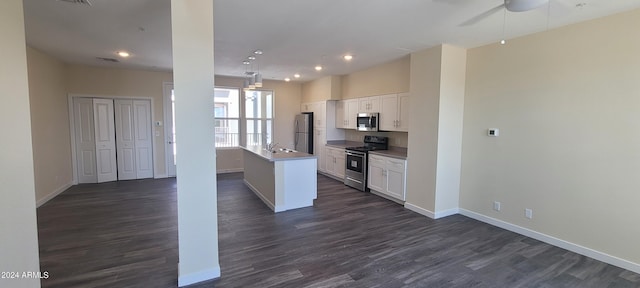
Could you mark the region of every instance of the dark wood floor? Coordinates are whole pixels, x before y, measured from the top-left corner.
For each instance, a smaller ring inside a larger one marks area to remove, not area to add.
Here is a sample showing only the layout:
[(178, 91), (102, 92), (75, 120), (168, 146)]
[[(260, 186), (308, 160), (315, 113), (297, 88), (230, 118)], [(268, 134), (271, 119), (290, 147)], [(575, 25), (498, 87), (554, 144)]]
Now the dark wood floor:
[[(412, 212), (393, 202), (348, 188), (341, 183), (323, 176), (318, 176), (318, 199), (313, 207), (274, 214), (243, 184), (241, 174), (226, 174), (218, 178), (219, 238), (222, 278), (191, 286), (196, 288), (207, 287), (640, 287), (640, 275), (459, 215), (433, 220)], [(175, 179), (158, 179), (75, 186), (38, 209), (41, 270), (49, 272), (50, 278), (42, 281), (42, 287), (175, 287), (177, 283), (177, 233)]]

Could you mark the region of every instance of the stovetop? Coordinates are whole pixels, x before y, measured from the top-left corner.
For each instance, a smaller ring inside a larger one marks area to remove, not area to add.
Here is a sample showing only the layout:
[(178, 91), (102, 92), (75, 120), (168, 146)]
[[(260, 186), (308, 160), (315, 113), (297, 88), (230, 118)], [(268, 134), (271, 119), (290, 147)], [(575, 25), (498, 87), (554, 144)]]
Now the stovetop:
[(359, 146), (357, 147), (347, 147), (344, 149), (350, 150), (362, 152), (365, 152), (377, 150), (387, 150), (386, 148), (374, 147), (363, 146)]
[(365, 152), (377, 150), (387, 150), (388, 148), (388, 137), (378, 136), (374, 136), (366, 135), (364, 138), (364, 146), (350, 147), (345, 148), (348, 150), (354, 151)]

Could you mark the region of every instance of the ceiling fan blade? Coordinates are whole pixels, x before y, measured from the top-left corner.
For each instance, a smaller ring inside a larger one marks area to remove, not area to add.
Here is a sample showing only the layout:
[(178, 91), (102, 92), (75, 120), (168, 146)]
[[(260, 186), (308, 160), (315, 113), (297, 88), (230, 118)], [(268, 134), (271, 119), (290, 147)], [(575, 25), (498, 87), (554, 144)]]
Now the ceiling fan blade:
[(498, 12), (502, 11), (502, 9), (505, 9), (505, 4), (501, 4), (482, 13), (477, 15), (462, 23), (458, 26), (469, 26), (475, 24), (480, 21)]

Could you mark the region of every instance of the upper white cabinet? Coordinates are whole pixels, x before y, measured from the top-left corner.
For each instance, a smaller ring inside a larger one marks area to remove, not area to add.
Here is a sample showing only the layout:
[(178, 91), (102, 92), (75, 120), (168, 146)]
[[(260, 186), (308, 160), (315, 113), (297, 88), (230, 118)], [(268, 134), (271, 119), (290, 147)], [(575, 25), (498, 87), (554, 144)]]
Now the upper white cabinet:
[(356, 120), (357, 114), (359, 110), (359, 103), (358, 99), (350, 99), (348, 100), (341, 100), (336, 103), (336, 128), (352, 129), (356, 129)]
[(369, 164), (368, 187), (372, 190), (401, 201), (405, 201), (406, 190), (406, 160), (372, 154), (369, 154)]
[(395, 131), (408, 132), (408, 121), (409, 99), (409, 93), (401, 93), (397, 94), (393, 94), (380, 96), (380, 129), (387, 131)]
[(313, 112), (314, 122), (313, 120), (314, 150), (314, 155), (318, 156), (317, 165), (318, 171), (325, 172), (327, 169), (326, 165), (327, 163), (325, 149), (325, 145), (328, 140), (345, 140), (344, 130), (338, 129), (337, 125), (334, 122), (336, 118), (336, 111), (337, 101), (329, 101), (325, 101), (306, 103), (301, 103), (301, 112)]
[(358, 98), (359, 102), (359, 112), (363, 113), (367, 113), (380, 112), (380, 97), (378, 96), (374, 96), (370, 97)]
[(325, 102), (313, 102), (311, 103), (302, 103), (301, 106), (301, 112), (313, 112), (314, 122), (313, 126), (319, 128), (326, 127), (326, 109)]
[(398, 94), (393, 94), (377, 96), (350, 99), (337, 101), (336, 108), (336, 128), (349, 129), (356, 129), (356, 118), (358, 113), (380, 113), (380, 130), (387, 131), (391, 131), (408, 132), (409, 93), (400, 93)]

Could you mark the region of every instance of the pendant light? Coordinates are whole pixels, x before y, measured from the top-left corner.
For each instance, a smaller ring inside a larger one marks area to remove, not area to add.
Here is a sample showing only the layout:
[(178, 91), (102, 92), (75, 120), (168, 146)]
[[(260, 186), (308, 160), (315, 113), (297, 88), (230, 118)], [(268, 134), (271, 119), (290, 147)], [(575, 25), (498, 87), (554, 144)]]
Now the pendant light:
[(248, 77), (248, 65), (250, 65), (250, 61), (248, 60), (244, 60), (243, 63), (244, 66), (245, 64), (245, 72), (243, 84), (243, 91), (246, 92), (251, 90), (250, 85), (250, 81)]
[(262, 76), (260, 72), (260, 57), (263, 53), (263, 51), (261, 50), (256, 50), (255, 49), (254, 54), (258, 56), (256, 56), (257, 67), (257, 71), (253, 77), (255, 82), (253, 83), (256, 85), (254, 86), (259, 88), (263, 86)]

